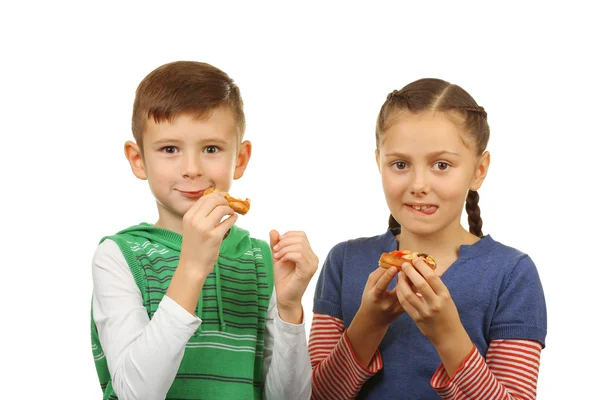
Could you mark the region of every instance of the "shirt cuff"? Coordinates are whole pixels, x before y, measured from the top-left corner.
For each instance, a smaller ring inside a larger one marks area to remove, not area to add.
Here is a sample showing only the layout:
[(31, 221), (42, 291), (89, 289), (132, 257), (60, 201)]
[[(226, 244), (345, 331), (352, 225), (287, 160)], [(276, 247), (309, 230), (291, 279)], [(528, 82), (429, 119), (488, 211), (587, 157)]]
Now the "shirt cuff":
[(378, 372), (383, 368), (383, 361), (379, 349), (377, 349), (367, 368), (362, 367), (355, 354), (351, 343), (347, 335), (347, 331), (345, 330), (339, 343), (341, 354), (350, 362), (348, 363), (356, 373), (356, 375), (362, 377), (364, 382)]
[(286, 333), (295, 334), (301, 333), (306, 334), (305, 327), (305, 316), (303, 311), (302, 320), (300, 324), (295, 324), (284, 321), (280, 318), (277, 307), (275, 305), (275, 315), (276, 315), (274, 323), (277, 329), (282, 331)]
[(473, 369), (478, 367), (482, 358), (474, 344), (470, 352), (467, 356), (466, 356), (461, 365), (455, 372), (453, 376), (449, 377), (442, 363), (440, 364), (436, 370), (430, 382), (431, 387), (437, 391), (442, 398), (447, 398), (448, 392), (452, 390), (455, 384), (461, 381), (466, 376), (470, 375)]

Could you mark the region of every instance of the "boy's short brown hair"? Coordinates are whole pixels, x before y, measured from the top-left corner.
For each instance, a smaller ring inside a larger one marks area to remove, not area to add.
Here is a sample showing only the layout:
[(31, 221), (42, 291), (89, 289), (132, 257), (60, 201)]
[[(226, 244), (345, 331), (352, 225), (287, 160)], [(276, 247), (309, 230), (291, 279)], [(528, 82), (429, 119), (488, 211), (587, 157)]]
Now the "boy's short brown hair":
[(140, 83), (137, 89), (133, 107), (132, 124), (133, 137), (143, 152), (143, 133), (146, 127), (146, 121), (152, 117), (156, 123), (168, 121), (184, 113), (190, 113), (200, 118), (205, 118), (216, 108), (223, 106), (229, 106), (233, 112), (238, 128), (240, 143), (245, 131), (245, 116), (243, 110), (243, 103), (238, 86), (234, 82), (226, 73), (207, 63), (188, 61), (177, 61), (160, 66), (148, 74)]

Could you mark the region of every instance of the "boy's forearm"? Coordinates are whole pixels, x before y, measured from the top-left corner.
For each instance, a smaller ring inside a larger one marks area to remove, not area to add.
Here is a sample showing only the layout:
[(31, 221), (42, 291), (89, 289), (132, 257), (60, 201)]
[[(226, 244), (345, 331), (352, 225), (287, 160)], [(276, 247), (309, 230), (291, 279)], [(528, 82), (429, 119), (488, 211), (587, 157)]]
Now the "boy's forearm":
[(206, 279), (207, 275), (197, 268), (192, 268), (184, 264), (180, 263), (177, 267), (166, 294), (169, 297), (191, 314), (194, 314), (202, 288)]

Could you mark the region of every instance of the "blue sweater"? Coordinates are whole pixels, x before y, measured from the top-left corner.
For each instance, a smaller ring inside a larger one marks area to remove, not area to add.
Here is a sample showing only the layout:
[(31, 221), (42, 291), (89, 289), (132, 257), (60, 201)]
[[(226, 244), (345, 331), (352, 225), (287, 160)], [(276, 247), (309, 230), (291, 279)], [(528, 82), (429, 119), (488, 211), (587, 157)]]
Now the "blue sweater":
[[(472, 245), (461, 245), (458, 259), (442, 276), (442, 280), (448, 288), (459, 313), (462, 323), (479, 352), (485, 356), (491, 339), (525, 339), (537, 341), (544, 345), (546, 333), (546, 309), (544, 295), (537, 270), (530, 257), (519, 251), (495, 241), (489, 235)], [(383, 369), (365, 383), (357, 399), (440, 399), (428, 382), (441, 362), (434, 347), (422, 334), (407, 313), (403, 313), (389, 328), (379, 347), (383, 362)], [(347, 329), (360, 306), (363, 291), (369, 275), (377, 267), (380, 254), (398, 249), (393, 230), (388, 230), (385, 234), (369, 238), (361, 238), (337, 244), (330, 252), (326, 259), (318, 280), (315, 294), (313, 311), (342, 319)], [(390, 290), (396, 285), (393, 281)]]

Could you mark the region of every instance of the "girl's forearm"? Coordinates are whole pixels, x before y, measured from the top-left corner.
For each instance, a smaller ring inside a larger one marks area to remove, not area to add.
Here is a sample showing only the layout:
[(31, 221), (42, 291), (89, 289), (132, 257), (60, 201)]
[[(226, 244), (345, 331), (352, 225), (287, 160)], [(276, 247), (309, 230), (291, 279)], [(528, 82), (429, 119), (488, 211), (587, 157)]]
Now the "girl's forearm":
[(389, 325), (383, 325), (373, 324), (371, 320), (367, 318), (359, 309), (346, 332), (358, 361), (362, 367), (367, 369), (388, 329)]

